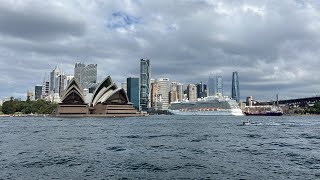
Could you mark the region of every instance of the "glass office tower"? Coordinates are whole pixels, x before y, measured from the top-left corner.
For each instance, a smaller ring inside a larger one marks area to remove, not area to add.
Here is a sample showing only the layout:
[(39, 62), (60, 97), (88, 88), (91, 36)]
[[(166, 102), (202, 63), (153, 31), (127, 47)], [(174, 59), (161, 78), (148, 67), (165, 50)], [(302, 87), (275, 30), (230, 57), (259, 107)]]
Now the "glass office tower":
[(140, 104), (142, 108), (142, 110), (148, 110), (149, 107), (150, 109), (150, 77), (151, 73), (150, 60), (148, 59), (143, 59), (145, 58), (141, 59), (140, 60)]
[(140, 101), (139, 84), (139, 78), (134, 78), (130, 77), (128, 78), (127, 79), (127, 93), (129, 101), (130, 102), (134, 104), (132, 105), (136, 108), (135, 109), (139, 110), (140, 106)]
[(232, 90), (231, 95), (232, 99), (236, 100), (238, 103), (240, 99), (239, 82), (239, 80), (237, 71), (235, 71), (234, 73), (233, 71), (232, 78), (232, 88), (231, 92)]

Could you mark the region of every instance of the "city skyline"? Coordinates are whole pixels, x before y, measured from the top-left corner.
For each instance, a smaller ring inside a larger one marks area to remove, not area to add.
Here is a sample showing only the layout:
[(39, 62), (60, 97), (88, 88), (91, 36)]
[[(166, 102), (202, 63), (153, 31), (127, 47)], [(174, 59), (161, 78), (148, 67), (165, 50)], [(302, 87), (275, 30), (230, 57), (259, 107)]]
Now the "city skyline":
[(238, 2), (214, 1), (193, 1), (179, 2), (164, 1), (158, 2), (136, 1), (103, 2), (93, 1), (89, 2), (81, 1), (64, 2), (66, 1), (45, 2), (32, 0), (27, 2), (6, 1), (0, 4), (0, 36), (2, 40), (0, 44), (0, 69), (2, 73), (0, 80), (0, 99), (12, 96), (16, 98), (26, 98), (26, 92), (37, 84), (42, 84), (44, 74), (52, 71), (56, 65), (61, 65), (66, 75), (72, 75), (75, 62), (82, 61), (87, 64), (98, 64), (98, 80), (102, 80), (106, 75), (111, 75), (118, 85), (129, 77), (139, 77), (139, 59), (146, 57), (152, 61), (152, 78), (166, 77), (173, 81), (186, 85), (192, 83), (207, 82), (210, 73), (223, 76), (223, 88), (224, 94), (230, 96), (232, 79), (231, 72), (238, 71), (240, 78), (241, 101), (248, 96), (252, 96), (257, 100), (272, 100), (278, 93), (280, 99), (286, 99), (319, 95), (320, 88), (317, 68), (320, 64), (317, 58), (320, 45), (317, 28), (320, 5), (315, 2), (283, 1), (244, 1)]

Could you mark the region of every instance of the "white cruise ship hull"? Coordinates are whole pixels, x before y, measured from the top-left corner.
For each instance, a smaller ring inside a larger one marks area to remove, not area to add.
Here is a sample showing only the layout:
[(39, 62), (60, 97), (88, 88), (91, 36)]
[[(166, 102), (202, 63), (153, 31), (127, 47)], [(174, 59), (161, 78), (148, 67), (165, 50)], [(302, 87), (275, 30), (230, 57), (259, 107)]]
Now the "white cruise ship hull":
[(242, 116), (244, 115), (242, 111), (239, 109), (218, 109), (220, 110), (212, 111), (186, 111), (174, 110), (170, 110), (168, 111), (175, 115), (194, 115), (211, 116)]

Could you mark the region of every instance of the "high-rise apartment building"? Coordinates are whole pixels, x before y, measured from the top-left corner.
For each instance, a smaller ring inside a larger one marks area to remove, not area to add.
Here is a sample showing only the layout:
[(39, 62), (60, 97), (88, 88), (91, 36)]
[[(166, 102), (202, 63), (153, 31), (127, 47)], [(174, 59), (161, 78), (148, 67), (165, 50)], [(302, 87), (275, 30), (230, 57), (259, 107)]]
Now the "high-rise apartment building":
[(197, 86), (197, 98), (202, 98), (207, 97), (207, 85), (201, 82), (195, 86)]
[(178, 82), (177, 87), (178, 101), (180, 101), (180, 102), (184, 100), (184, 93), (183, 84), (179, 83)]
[(43, 86), (41, 85), (36, 85), (35, 88), (35, 100), (41, 99), (42, 98)]
[(216, 84), (215, 82), (216, 86), (216, 93), (221, 94), (222, 96), (223, 92), (223, 81), (222, 76), (217, 76), (216, 79)]
[(142, 58), (144, 59), (140, 59), (140, 104), (142, 108), (142, 110), (148, 110), (149, 106), (150, 108), (150, 103), (151, 103), (149, 98), (150, 96), (150, 83), (151, 71), (150, 60), (148, 59)]
[(215, 79), (213, 75), (211, 73), (208, 80), (208, 95), (210, 96), (214, 96), (216, 92), (215, 91)]
[(132, 105), (136, 108), (135, 109), (139, 110), (140, 108), (140, 101), (139, 84), (139, 78), (134, 78), (130, 77), (128, 78), (127, 79), (127, 93), (129, 101), (130, 102), (134, 104)]
[(191, 102), (196, 102), (197, 100), (197, 88), (195, 84), (189, 84), (187, 88), (188, 96), (188, 100)]
[(169, 103), (178, 101), (178, 96), (177, 87), (178, 83), (176, 82), (172, 82), (171, 85), (170, 94)]
[(233, 71), (232, 78), (232, 85), (231, 94), (231, 98), (235, 100), (239, 103), (240, 97), (239, 82), (238, 74), (236, 70), (234, 73)]
[(157, 80), (158, 88), (158, 100), (157, 102), (159, 111), (160, 110), (168, 110), (169, 104), (169, 79), (167, 78), (161, 78)]
[(57, 78), (61, 73), (59, 68), (58, 67), (57, 65), (56, 67), (50, 74), (50, 92), (57, 93), (58, 93), (59, 83), (57, 80)]

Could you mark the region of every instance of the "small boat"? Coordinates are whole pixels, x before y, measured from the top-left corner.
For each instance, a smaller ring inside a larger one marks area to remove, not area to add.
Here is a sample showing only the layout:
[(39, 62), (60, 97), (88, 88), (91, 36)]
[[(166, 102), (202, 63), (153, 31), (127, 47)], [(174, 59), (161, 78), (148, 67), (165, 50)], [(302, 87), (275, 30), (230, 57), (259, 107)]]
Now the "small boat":
[(238, 126), (252, 125), (258, 125), (258, 123), (250, 121), (244, 121), (239, 125)]

